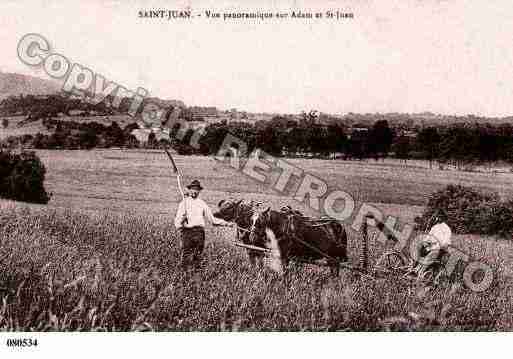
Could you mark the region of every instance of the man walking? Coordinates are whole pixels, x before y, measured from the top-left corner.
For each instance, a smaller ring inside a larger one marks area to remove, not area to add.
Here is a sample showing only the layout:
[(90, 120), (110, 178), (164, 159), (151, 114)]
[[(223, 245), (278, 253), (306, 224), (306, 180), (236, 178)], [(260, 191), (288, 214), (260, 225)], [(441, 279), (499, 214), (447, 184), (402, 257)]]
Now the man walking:
[(193, 180), (187, 187), (188, 193), (180, 203), (175, 218), (175, 227), (180, 231), (182, 251), (182, 267), (185, 269), (192, 265), (197, 268), (200, 264), (205, 242), (205, 232), (204, 228), (207, 220), (216, 226), (233, 226), (233, 224), (222, 219), (214, 217), (212, 211), (204, 201), (198, 197), (203, 188), (198, 180)]

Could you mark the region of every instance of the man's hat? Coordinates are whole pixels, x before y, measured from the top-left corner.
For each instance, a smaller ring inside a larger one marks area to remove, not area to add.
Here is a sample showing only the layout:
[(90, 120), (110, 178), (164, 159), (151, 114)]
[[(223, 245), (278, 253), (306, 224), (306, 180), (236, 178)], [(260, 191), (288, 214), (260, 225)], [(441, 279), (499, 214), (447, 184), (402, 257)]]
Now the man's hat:
[(190, 189), (195, 189), (202, 190), (203, 188), (198, 180), (193, 180), (188, 186), (187, 184), (187, 188)]
[(442, 218), (446, 218), (448, 217), (446, 211), (444, 209), (438, 208), (433, 212), (433, 216), (435, 217)]
[(433, 225), (446, 221), (449, 217), (444, 209), (438, 208), (432, 213), (431, 219), (429, 225)]

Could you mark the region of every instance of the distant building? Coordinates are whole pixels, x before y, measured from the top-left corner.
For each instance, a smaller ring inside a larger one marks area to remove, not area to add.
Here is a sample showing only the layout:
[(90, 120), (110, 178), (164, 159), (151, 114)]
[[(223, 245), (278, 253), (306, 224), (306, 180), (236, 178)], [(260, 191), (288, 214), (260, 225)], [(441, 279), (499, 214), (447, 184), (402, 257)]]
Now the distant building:
[(131, 133), (140, 143), (144, 143), (148, 142), (149, 136), (152, 132), (155, 133), (155, 137), (156, 141), (164, 140), (171, 141), (169, 131), (168, 129), (154, 128), (151, 129), (147, 128), (143, 128), (139, 129), (134, 129)]
[(136, 137), (137, 140), (142, 143), (148, 142), (148, 140), (149, 134), (153, 131), (150, 129), (136, 129), (132, 131), (131, 134)]
[(401, 130), (400, 136), (402, 136), (410, 138), (415, 138), (417, 137), (417, 133), (416, 131), (408, 130), (403, 130), (402, 132)]
[(367, 136), (369, 131), (369, 128), (358, 125), (358, 127), (352, 126), (349, 131), (348, 136), (349, 139), (353, 138), (355, 139), (359, 139), (363, 138)]
[(218, 111), (216, 107), (203, 107), (196, 106), (188, 108), (191, 112), (193, 121), (210, 119), (219, 117), (218, 116)]
[(36, 99), (44, 100), (49, 98), (50, 97), (49, 95), (41, 94), (37, 94), (35, 95), (31, 95)]

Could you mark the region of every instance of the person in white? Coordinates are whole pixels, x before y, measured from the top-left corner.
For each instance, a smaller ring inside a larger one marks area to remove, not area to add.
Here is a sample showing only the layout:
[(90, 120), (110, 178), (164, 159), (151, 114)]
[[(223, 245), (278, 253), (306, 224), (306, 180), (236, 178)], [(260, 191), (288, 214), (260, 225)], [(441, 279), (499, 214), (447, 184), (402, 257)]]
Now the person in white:
[(418, 264), (413, 268), (413, 272), (419, 277), (422, 277), (432, 264), (440, 259), (443, 254), (447, 252), (448, 247), (452, 244), (451, 240), (452, 234), (451, 228), (442, 220), (443, 213), (439, 211), (435, 213), (433, 220), (434, 224), (428, 234), (423, 236), (420, 245), (418, 245), (414, 264)]
[(203, 188), (198, 180), (194, 180), (187, 186), (188, 192), (184, 199), (180, 203), (174, 221), (175, 227), (180, 231), (182, 255), (182, 267), (185, 269), (191, 266), (198, 267), (200, 264), (205, 242), (205, 233), (204, 228), (207, 221), (217, 226), (232, 226), (233, 224), (222, 219), (214, 217), (213, 213), (209, 207), (203, 200), (199, 198), (199, 193)]

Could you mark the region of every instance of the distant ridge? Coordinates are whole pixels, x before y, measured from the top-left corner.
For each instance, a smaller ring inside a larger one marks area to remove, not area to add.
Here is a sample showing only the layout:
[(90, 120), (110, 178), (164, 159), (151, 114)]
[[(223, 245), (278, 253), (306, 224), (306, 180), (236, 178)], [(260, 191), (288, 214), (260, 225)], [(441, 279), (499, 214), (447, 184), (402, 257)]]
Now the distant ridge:
[(13, 73), (0, 72), (0, 100), (9, 96), (26, 95), (42, 95), (55, 93), (61, 90), (58, 83), (32, 76)]
[[(487, 123), (494, 124), (513, 123), (513, 116), (495, 117), (478, 116), (470, 114), (468, 115), (462, 115), (440, 114), (428, 111), (414, 113), (391, 112), (381, 113), (357, 113), (349, 112), (342, 114), (333, 114), (320, 112), (318, 122), (326, 124), (339, 120), (343, 121), (350, 126), (354, 124), (363, 124), (369, 127), (378, 120), (387, 120), (391, 125), (406, 124), (419, 127), (441, 125), (445, 125), (453, 123)], [(23, 74), (3, 72), (0, 69), (0, 101), (10, 96), (29, 95), (48, 95), (61, 92), (61, 87), (58, 82)], [(295, 119), (299, 119), (303, 116), (299, 114), (275, 113), (254, 113), (243, 111), (239, 112), (235, 111), (240, 115), (242, 113), (250, 117), (252, 122), (263, 120), (269, 120), (274, 117), (286, 117)], [(162, 99), (157, 97), (145, 97), (145, 103), (151, 102), (165, 109), (171, 106), (175, 108), (184, 109), (189, 107), (183, 101), (179, 100)], [(223, 115), (232, 114), (232, 110), (222, 110), (218, 111)], [(238, 116), (235, 121), (242, 120)]]

